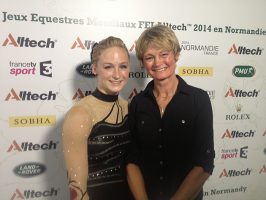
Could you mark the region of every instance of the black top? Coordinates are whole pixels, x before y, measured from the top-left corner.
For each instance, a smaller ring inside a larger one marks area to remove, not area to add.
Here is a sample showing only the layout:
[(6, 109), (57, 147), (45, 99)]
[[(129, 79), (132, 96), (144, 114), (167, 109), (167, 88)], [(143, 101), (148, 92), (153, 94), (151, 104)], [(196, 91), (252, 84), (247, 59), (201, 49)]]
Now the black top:
[[(134, 97), (131, 102), (129, 109), (129, 118), (132, 137), (132, 144), (129, 156), (129, 162), (137, 164), (141, 169), (144, 179), (147, 192), (150, 200), (168, 200), (176, 191), (186, 176), (194, 166), (201, 166), (207, 172), (211, 174), (214, 167), (214, 158), (215, 154), (213, 140), (213, 120), (211, 104), (207, 92), (189, 85), (178, 75), (179, 83), (176, 93), (168, 104), (162, 118), (156, 100), (153, 94), (154, 84), (152, 80), (147, 86), (144, 91)], [(202, 192), (197, 199), (201, 199)]]
[[(107, 116), (103, 116), (103, 119), (95, 124), (92, 129), (88, 141), (88, 151), (89, 167), (88, 190), (90, 199), (95, 200), (121, 200), (130, 199), (130, 192), (127, 184), (125, 166), (125, 161), (126, 149), (129, 143), (129, 130), (127, 116), (123, 116), (122, 122), (118, 122), (118, 116), (123, 115), (123, 111), (119, 104), (117, 95), (106, 95), (97, 90), (92, 93), (92, 95), (104, 102), (109, 102), (112, 103), (105, 108), (110, 110)], [(113, 115), (113, 123), (109, 123), (104, 120)], [(94, 108), (98, 108), (96, 104)]]

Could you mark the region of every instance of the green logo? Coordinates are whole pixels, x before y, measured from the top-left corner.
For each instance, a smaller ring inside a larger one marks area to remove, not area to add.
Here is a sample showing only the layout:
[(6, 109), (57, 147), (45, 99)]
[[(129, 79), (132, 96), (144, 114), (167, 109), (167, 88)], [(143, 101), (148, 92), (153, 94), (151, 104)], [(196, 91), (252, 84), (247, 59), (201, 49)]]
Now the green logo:
[(255, 71), (256, 71), (254, 67), (246, 65), (238, 65), (234, 67), (232, 71), (233, 75), (237, 77), (242, 77), (244, 78), (249, 77), (253, 77), (255, 73)]

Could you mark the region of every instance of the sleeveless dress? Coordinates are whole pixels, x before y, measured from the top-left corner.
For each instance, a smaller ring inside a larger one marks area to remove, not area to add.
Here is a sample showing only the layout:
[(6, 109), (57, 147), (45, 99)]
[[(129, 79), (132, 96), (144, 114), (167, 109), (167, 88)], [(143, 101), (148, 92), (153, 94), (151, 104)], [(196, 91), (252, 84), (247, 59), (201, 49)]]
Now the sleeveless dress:
[[(96, 98), (104, 102), (110, 102), (106, 108), (110, 110), (106, 116), (102, 116), (102, 120), (95, 123), (91, 130), (88, 140), (88, 154), (89, 166), (88, 189), (90, 200), (128, 200), (133, 199), (127, 183), (126, 176), (125, 159), (128, 146), (130, 142), (130, 137), (128, 124), (127, 111), (121, 106), (117, 96), (109, 95), (105, 95), (96, 89), (92, 94)], [(97, 105), (94, 106), (97, 112)], [(112, 123), (109, 122), (111, 118)], [(108, 122), (105, 120), (109, 119)]]

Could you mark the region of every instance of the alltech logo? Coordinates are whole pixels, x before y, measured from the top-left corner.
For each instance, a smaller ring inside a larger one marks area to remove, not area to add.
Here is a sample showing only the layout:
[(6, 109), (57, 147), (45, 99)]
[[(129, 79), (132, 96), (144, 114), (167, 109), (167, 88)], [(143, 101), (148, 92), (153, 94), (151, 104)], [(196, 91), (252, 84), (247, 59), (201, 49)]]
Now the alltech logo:
[[(39, 63), (30, 61), (31, 62), (17, 62), (11, 61), (9, 62), (10, 72), (11, 75), (19, 76), (24, 75), (28, 76), (29, 75), (36, 75), (38, 74), (42, 76), (48, 77), (52, 77), (52, 61), (50, 60), (46, 61), (44, 61)], [(36, 72), (36, 69), (39, 65), (39, 73)]]
[(16, 37), (16, 39), (10, 32), (2, 44), (2, 46), (7, 47), (7, 46), (18, 47), (29, 47), (36, 48), (34, 47), (45, 48), (54, 48), (57, 41), (50, 38), (48, 38), (44, 40), (39, 40), (31, 39), (27, 37), (21, 36)]
[(235, 90), (230, 87), (225, 94), (225, 97), (247, 97), (245, 98), (254, 97), (258, 97), (258, 95), (260, 91), (261, 90), (256, 90), (256, 89), (245, 91), (246, 90), (236, 89)]
[(222, 169), (224, 170), (220, 173), (219, 178), (229, 178), (241, 176), (247, 176), (251, 175), (251, 170), (250, 168), (247, 168), (242, 170), (229, 169), (231, 170)]
[(244, 55), (261, 55), (263, 50), (264, 50), (264, 49), (260, 47), (254, 48), (254, 49), (243, 46), (238, 46), (235, 44), (233, 44), (230, 48), (228, 52), (228, 54)]
[(13, 100), (18, 101), (35, 101), (39, 100), (44, 101), (56, 100), (57, 94), (51, 91), (50, 91), (46, 93), (42, 93), (38, 94), (39, 93), (33, 93), (30, 91), (21, 91), (17, 92), (13, 87), (7, 95), (5, 99), (5, 101), (9, 101)]
[(241, 158), (247, 159), (248, 147), (249, 146), (244, 146), (246, 147), (242, 147), (238, 149), (239, 148), (227, 149), (222, 149), (221, 152), (221, 159), (227, 160), (225, 159)]
[(13, 140), (13, 141), (10, 145), (7, 150), (7, 152), (18, 152), (35, 151), (39, 151), (52, 150), (56, 150), (59, 142), (50, 141), (46, 143), (39, 144), (35, 144), (31, 142), (21, 142), (19, 145), (16, 140)]
[(12, 195), (11, 196), (10, 200), (29, 199), (45, 199), (50, 200), (48, 199), (53, 199), (58, 196), (59, 190), (60, 189), (56, 189), (53, 187), (47, 190), (41, 190), (43, 191), (37, 190), (28, 189), (24, 190), (16, 189)]
[(88, 40), (84, 40), (86, 41), (81, 40), (80, 37), (77, 37), (73, 44), (72, 43), (71, 49), (77, 49), (88, 50), (92, 49), (93, 45), (97, 42), (96, 41)]
[(260, 174), (266, 174), (266, 165), (263, 165), (261, 169), (259, 171)]
[(82, 91), (79, 87), (74, 95), (73, 94), (72, 100), (78, 100), (84, 98), (86, 96), (87, 96), (93, 92), (91, 91)]
[(45, 115), (41, 116), (15, 116), (9, 117), (9, 127), (28, 127), (45, 126), (54, 126), (56, 123), (56, 116), (54, 115)]
[(213, 76), (213, 68), (211, 67), (193, 67), (182, 66), (178, 67), (178, 71), (180, 71), (177, 73), (181, 76)]
[(130, 94), (128, 98), (129, 101), (131, 101), (133, 97), (139, 93), (135, 87)]
[(252, 138), (255, 136), (255, 132), (257, 131), (253, 130), (246, 131), (232, 130), (231, 131), (228, 129), (226, 129), (224, 133), (222, 135), (222, 139), (231, 139), (246, 138)]

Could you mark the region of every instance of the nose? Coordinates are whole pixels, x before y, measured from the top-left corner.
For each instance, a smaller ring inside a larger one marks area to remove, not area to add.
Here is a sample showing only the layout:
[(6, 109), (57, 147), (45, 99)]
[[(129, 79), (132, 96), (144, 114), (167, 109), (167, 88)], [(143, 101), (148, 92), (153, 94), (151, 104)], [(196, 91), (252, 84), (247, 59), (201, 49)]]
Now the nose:
[(113, 76), (114, 79), (119, 79), (121, 74), (120, 71), (119, 67), (115, 67), (114, 69)]
[(160, 66), (160, 65), (162, 62), (162, 58), (160, 56), (156, 56), (154, 59), (154, 62), (155, 66)]

